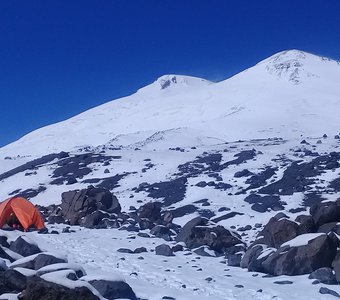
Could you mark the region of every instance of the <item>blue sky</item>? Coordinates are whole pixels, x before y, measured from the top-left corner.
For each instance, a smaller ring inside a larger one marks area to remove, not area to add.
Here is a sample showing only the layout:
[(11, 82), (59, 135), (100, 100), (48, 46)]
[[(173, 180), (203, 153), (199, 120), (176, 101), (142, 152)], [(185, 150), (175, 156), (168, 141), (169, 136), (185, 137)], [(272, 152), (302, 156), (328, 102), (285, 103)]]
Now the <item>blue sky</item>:
[(70, 117), (87, 109), (119, 97), (130, 94), (165, 74), (182, 74), (196, 76), (218, 81), (226, 78), (277, 52), (288, 49), (299, 49), (340, 60), (340, 0), (284, 0), (234, 0), (78, 0), (0, 0), (0, 93), (1, 107), (0, 130), (0, 147), (35, 129)]

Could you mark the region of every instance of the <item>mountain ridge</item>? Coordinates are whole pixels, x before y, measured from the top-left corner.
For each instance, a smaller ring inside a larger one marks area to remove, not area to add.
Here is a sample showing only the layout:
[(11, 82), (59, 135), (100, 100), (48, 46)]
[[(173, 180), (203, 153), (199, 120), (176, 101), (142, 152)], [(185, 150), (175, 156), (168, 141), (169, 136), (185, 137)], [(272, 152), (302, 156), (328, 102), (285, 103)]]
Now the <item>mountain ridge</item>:
[[(296, 138), (302, 135), (319, 136), (333, 128), (340, 122), (339, 117), (334, 113), (339, 107), (339, 100), (340, 89), (337, 83), (340, 79), (340, 66), (338, 62), (320, 57), (298, 50), (288, 50), (276, 54), (226, 80), (216, 83), (200, 78), (173, 74), (161, 76), (153, 83), (138, 90), (135, 94), (114, 100), (86, 111), (64, 121), (43, 127), (26, 135), (17, 141), (0, 149), (0, 153), (30, 154), (69, 150), (79, 146), (98, 146), (106, 143), (121, 134), (133, 134), (138, 131), (159, 131), (185, 127), (200, 131), (202, 135), (224, 140), (230, 140), (271, 137)], [(328, 118), (329, 126), (325, 125), (324, 118)], [(233, 129), (227, 131), (222, 128)]]

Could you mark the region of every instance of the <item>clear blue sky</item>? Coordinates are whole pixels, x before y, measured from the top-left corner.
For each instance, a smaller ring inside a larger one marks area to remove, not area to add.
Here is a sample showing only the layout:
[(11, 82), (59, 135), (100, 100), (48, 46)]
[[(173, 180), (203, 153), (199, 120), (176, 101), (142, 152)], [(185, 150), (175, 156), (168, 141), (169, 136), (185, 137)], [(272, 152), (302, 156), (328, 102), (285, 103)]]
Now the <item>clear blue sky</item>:
[(133, 93), (139, 88), (152, 82), (161, 75), (172, 73), (196, 76), (218, 81), (226, 78), (277, 52), (287, 49), (300, 49), (340, 60), (340, 0), (233, 0), (45, 0), (0, 0), (0, 7), (0, 147), (39, 127), (62, 120), (112, 99)]

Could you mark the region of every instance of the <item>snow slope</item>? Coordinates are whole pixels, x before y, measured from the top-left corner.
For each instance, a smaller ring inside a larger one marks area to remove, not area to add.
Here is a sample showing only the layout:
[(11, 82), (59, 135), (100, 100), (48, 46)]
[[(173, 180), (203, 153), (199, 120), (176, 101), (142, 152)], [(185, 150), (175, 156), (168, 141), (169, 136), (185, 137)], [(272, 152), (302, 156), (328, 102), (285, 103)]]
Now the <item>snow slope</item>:
[[(327, 168), (312, 178), (313, 182), (306, 184), (306, 190), (278, 195), (279, 207), (269, 208), (262, 212), (256, 211), (246, 198), (273, 183), (280, 182), (290, 165), (308, 163), (317, 157), (339, 151), (339, 140), (333, 137), (340, 132), (340, 118), (338, 113), (340, 106), (340, 66), (338, 62), (296, 50), (280, 52), (225, 81), (214, 83), (198, 78), (175, 75), (166, 75), (128, 97), (115, 100), (87, 111), (67, 120), (39, 129), (0, 149), (0, 177), (2, 199), (25, 191), (33, 203), (43, 205), (60, 204), (63, 191), (87, 188), (92, 179), (94, 186), (116, 175), (124, 175), (111, 190), (117, 197), (125, 212), (132, 206), (138, 207), (150, 201), (164, 201), (143, 190), (136, 189), (144, 184), (171, 182), (182, 176), (187, 179), (184, 196), (163, 208), (176, 210), (194, 205), (194, 211), (174, 218), (174, 223), (183, 225), (197, 215), (208, 214), (210, 219), (217, 219), (230, 213), (235, 215), (215, 222), (228, 228), (233, 226), (238, 230), (249, 224), (251, 229), (242, 232), (244, 242), (250, 243), (278, 209), (293, 219), (304, 210), (308, 213), (308, 194), (322, 195), (326, 200), (335, 200), (338, 196), (337, 190), (329, 187), (331, 183), (339, 178), (340, 167)], [(91, 275), (123, 276), (140, 297), (155, 300), (167, 295), (179, 299), (215, 300), (224, 299), (332, 299), (332, 296), (318, 294), (321, 285), (313, 285), (307, 276), (264, 278), (260, 274), (226, 266), (224, 258), (199, 257), (194, 254), (178, 253), (175, 257), (165, 258), (152, 253), (155, 247), (165, 241), (156, 238), (144, 239), (128, 232), (114, 229), (94, 230), (75, 227), (73, 234), (47, 235), (24, 233), (48, 251), (58, 251), (67, 255), (70, 261), (80, 264)], [(71, 183), (55, 175), (55, 171), (66, 165), (61, 158), (34, 165), (34, 159), (52, 152), (69, 151), (70, 164), (78, 166), (73, 171), (65, 172), (65, 176), (73, 175), (76, 180)], [(136, 256), (117, 252), (118, 248), (136, 248), (144, 245), (148, 251), (141, 259)], [(92, 158), (102, 155), (107, 160), (85, 163), (86, 159), (77, 165), (77, 157), (82, 155)], [(244, 150), (255, 154), (239, 163), (232, 163)], [(89, 173), (77, 177), (78, 168), (89, 168)], [(246, 169), (251, 173), (238, 177), (234, 175)], [(62, 230), (63, 225), (49, 225), (50, 229)], [(290, 280), (292, 284), (278, 284), (273, 281)], [(218, 183), (230, 184), (229, 188), (218, 188)], [(200, 173), (189, 173), (197, 167), (203, 168)], [(266, 170), (273, 171), (269, 176), (263, 174)], [(208, 164), (217, 157), (217, 163)], [(340, 287), (331, 287), (340, 293)], [(325, 132), (329, 137), (321, 138)]]
[(131, 136), (132, 143), (136, 132), (148, 132), (149, 136), (158, 131), (171, 130), (175, 131), (181, 128), (192, 130), (192, 135), (199, 139), (214, 138), (228, 141), (241, 139), (266, 138), (277, 136), (284, 138), (292, 138), (301, 136), (319, 136), (326, 132), (334, 134), (340, 131), (339, 123), (340, 119), (338, 112), (340, 105), (340, 63), (332, 60), (296, 50), (280, 52), (229, 79), (216, 83), (209, 82), (203, 79), (178, 75), (167, 75), (160, 78), (150, 85), (139, 90), (133, 95), (112, 101), (89, 110), (67, 120), (36, 130), (17, 141), (0, 149), (0, 155), (13, 155), (42, 154), (71, 149), (81, 146), (96, 146), (104, 144), (122, 135)]

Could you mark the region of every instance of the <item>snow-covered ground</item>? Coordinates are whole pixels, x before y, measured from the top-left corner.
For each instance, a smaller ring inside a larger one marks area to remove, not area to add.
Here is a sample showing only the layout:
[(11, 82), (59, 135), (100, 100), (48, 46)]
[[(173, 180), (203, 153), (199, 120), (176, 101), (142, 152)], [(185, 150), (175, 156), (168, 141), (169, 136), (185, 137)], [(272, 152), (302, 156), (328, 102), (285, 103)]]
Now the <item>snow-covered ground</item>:
[[(124, 279), (133, 289), (140, 298), (152, 300), (159, 300), (166, 296), (173, 297), (177, 300), (187, 300), (191, 299), (208, 300), (256, 299), (261, 300), (271, 299), (284, 300), (299, 299), (303, 300), (318, 299), (334, 299), (334, 296), (318, 294), (320, 287), (331, 287), (323, 284), (312, 285), (313, 280), (308, 279), (308, 275), (296, 276), (281, 276), (263, 278), (264, 274), (248, 271), (240, 268), (227, 266), (224, 257), (215, 258), (198, 256), (188, 252), (177, 252), (174, 257), (157, 256), (153, 251), (157, 245), (164, 243), (164, 240), (156, 238), (143, 238), (129, 232), (112, 229), (104, 229), (98, 230), (73, 227), (74, 232), (68, 233), (42, 235), (35, 233), (22, 233), (38, 244), (42, 250), (67, 256), (69, 263), (76, 263), (83, 267), (89, 276), (99, 278)], [(138, 254), (124, 254), (116, 251), (120, 248), (128, 248), (133, 250), (139, 247), (145, 247), (149, 252)], [(50, 230), (56, 230), (61, 232), (64, 225), (49, 226)], [(13, 239), (22, 232), (6, 232)], [(332, 289), (340, 293), (340, 286), (331, 286)], [(279, 284), (274, 282), (291, 281), (291, 284)]]

